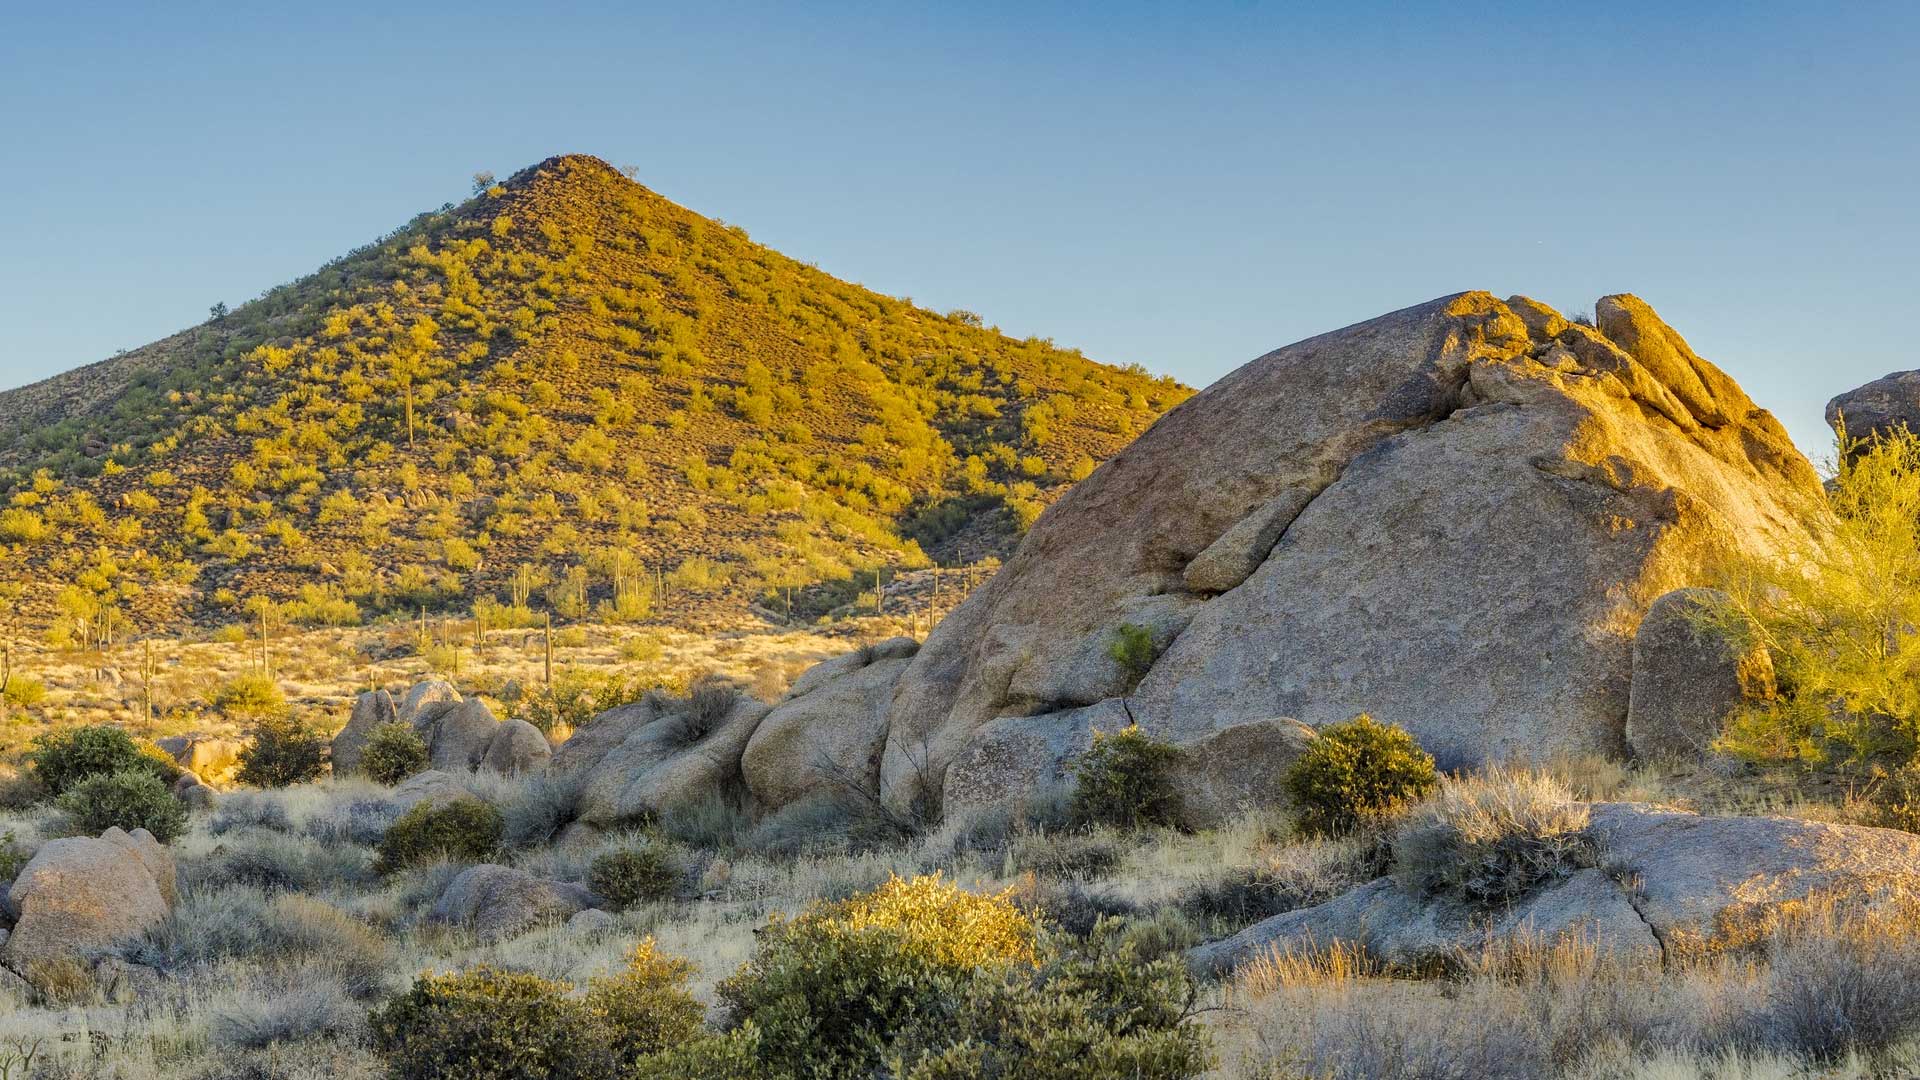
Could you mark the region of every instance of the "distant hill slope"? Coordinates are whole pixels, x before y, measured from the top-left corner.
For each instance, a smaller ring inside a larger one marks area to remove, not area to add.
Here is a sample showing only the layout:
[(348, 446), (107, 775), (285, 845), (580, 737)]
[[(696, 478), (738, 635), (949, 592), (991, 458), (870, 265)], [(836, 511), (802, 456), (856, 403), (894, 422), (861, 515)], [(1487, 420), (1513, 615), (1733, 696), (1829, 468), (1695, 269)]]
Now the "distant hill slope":
[(1004, 550), (1047, 502), (1191, 392), (1169, 380), (1098, 364), (1046, 341), (1009, 339), (963, 311), (943, 316), (838, 280), (654, 194), (590, 156), (545, 160), (457, 206), (444, 207), (236, 310), (143, 348), (0, 395), (0, 534), (13, 623), (74, 644), (179, 625), (233, 622), (263, 603), (293, 622), (341, 622), (389, 611), (476, 609), (491, 622), (531, 621), (538, 612), (694, 624), (740, 615), (756, 601), (803, 618), (845, 601), (876, 568), (972, 559)]

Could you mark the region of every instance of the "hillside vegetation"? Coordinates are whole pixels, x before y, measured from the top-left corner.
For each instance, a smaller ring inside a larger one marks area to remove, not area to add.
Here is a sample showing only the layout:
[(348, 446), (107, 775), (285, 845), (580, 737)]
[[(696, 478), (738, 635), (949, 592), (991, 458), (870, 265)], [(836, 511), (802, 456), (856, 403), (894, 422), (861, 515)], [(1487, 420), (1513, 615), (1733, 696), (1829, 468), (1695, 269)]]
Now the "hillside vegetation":
[(1047, 503), (1190, 392), (1170, 380), (1098, 364), (1044, 340), (1008, 338), (966, 311), (940, 315), (839, 280), (661, 198), (593, 157), (555, 157), (414, 221), (304, 278), (148, 347), (0, 396), (0, 538), (9, 622), (58, 646), (107, 644), (137, 632), (248, 621), (346, 625), (390, 612), (470, 612), (492, 626), (529, 624), (543, 617), (716, 625), (749, 610), (806, 620), (855, 600), (886, 569), (964, 563), (1003, 553)]

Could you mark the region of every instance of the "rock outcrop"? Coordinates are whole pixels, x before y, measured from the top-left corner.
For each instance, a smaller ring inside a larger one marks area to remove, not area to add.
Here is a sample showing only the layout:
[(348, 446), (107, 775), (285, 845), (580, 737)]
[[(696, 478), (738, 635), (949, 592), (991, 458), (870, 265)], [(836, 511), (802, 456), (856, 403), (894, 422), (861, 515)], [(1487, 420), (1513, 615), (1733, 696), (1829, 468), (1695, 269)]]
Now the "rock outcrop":
[(97, 838), (80, 837), (52, 840), (43, 845), (17, 876), (5, 894), (6, 910), (17, 920), (0, 953), (5, 965), (32, 980), (45, 965), (63, 963), (87, 964), (119, 942), (136, 937), (166, 919), (175, 900), (175, 873), (171, 855), (144, 828), (128, 833), (113, 827)]
[(1828, 402), (1825, 411), (1826, 422), (1838, 430), (1843, 421), (1846, 434), (1850, 439), (1860, 439), (1901, 428), (1920, 433), (1920, 371), (1901, 371), (1892, 373), (1835, 397)]
[(1267, 949), (1353, 943), (1391, 964), (1414, 966), (1476, 953), (1490, 943), (1523, 935), (1536, 941), (1576, 935), (1625, 959), (1681, 959), (1705, 949), (1747, 944), (1764, 934), (1770, 918), (1806, 902), (1833, 900), (1861, 904), (1910, 901), (1920, 888), (1920, 838), (1906, 832), (1829, 824), (1782, 817), (1713, 817), (1635, 804), (1595, 804), (1588, 833), (1601, 851), (1602, 867), (1573, 872), (1496, 911), (1485, 911), (1454, 900), (1414, 895), (1390, 878), (1380, 878), (1318, 906), (1274, 916), (1231, 937), (1193, 949), (1188, 958), (1199, 971), (1223, 973)]
[[(1320, 725), (1364, 711), (1411, 730), (1445, 767), (1564, 754), (1625, 755), (1634, 631), (1657, 596), (1694, 582), (1716, 550), (1775, 551), (1819, 498), (1818, 478), (1779, 424), (1635, 297), (1602, 298), (1596, 327), (1571, 323), (1534, 301), (1465, 292), (1283, 348), (1246, 365), (1173, 411), (1046, 511), (1005, 567), (936, 628), (895, 685), (880, 776), (883, 799), (897, 810), (940, 800), (957, 763), (1010, 748), (1019, 730), (1046, 744), (1124, 695), (1126, 712), (1154, 735), (1189, 744), (1226, 725), (1283, 715)], [(1136, 688), (1111, 647), (1125, 623), (1146, 630), (1157, 654)]]
[(204, 785), (229, 784), (239, 770), (241, 756), (246, 744), (240, 740), (198, 735), (184, 735), (160, 738), (154, 744), (170, 755), (181, 768), (197, 776)]
[(1701, 623), (1702, 608), (1725, 602), (1725, 596), (1713, 590), (1694, 588), (1673, 591), (1656, 600), (1639, 626), (1633, 640), (1632, 671), (1625, 736), (1635, 758), (1646, 761), (1699, 758), (1721, 733), (1728, 717), (1747, 702), (1770, 699), (1776, 691), (1771, 658), (1763, 645), (1737, 646)]
[(746, 747), (769, 707), (744, 694), (735, 694), (718, 714), (701, 716), (695, 702), (681, 702), (667, 708), (647, 701), (601, 716), (589, 727), (608, 722), (626, 736), (591, 759), (584, 753), (567, 757), (566, 765), (584, 769), (578, 807), (578, 820), (602, 828), (694, 806), (715, 798), (745, 804), (748, 797), (740, 766)]
[(550, 744), (537, 728), (521, 719), (498, 720), (480, 698), (462, 698), (450, 684), (433, 679), (412, 686), (397, 705), (385, 689), (359, 694), (346, 725), (332, 740), (332, 764), (336, 775), (358, 773), (370, 735), (382, 724), (398, 721), (410, 724), (428, 747), (430, 768), (442, 772), (474, 771), (483, 768), (504, 774), (515, 774), (543, 768), (553, 752)]

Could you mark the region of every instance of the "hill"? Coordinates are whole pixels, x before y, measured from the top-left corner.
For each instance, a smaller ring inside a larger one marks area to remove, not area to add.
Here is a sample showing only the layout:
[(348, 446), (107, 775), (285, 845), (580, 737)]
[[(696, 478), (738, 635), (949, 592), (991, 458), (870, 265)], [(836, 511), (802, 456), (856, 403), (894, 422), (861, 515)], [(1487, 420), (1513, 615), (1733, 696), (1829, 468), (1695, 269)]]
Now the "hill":
[(0, 538), (10, 620), (58, 645), (87, 645), (171, 627), (269, 617), (307, 625), (349, 623), (392, 612), (471, 611), (493, 625), (529, 623), (544, 615), (700, 625), (739, 619), (754, 605), (801, 621), (846, 603), (885, 569), (968, 562), (1006, 551), (1044, 505), (1191, 392), (1169, 380), (1098, 364), (1042, 339), (1013, 340), (966, 311), (937, 314), (834, 278), (656, 195), (593, 157), (564, 155), (432, 212), (296, 281), (162, 341), (0, 396)]

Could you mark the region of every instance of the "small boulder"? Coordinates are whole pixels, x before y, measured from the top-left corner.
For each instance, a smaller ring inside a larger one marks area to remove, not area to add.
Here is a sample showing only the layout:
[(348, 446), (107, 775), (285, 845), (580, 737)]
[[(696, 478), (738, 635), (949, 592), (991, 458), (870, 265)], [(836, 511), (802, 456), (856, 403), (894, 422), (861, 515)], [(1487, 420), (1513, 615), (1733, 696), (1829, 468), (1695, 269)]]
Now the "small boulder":
[(393, 790), (390, 800), (402, 814), (423, 803), (445, 804), (472, 795), (459, 777), (447, 772), (430, 769), (407, 778)]
[(433, 724), (429, 741), (430, 764), (432, 768), (450, 772), (473, 771), (486, 755), (490, 743), (500, 728), (500, 724), (483, 701), (470, 697), (453, 705), (442, 713)]
[(398, 719), (397, 707), (390, 694), (384, 688), (361, 693), (354, 702), (347, 725), (334, 738), (331, 745), (332, 769), (336, 775), (347, 775), (359, 772), (365, 748), (374, 730), (383, 724)]
[(79, 837), (53, 840), (42, 846), (6, 891), (6, 904), (18, 920), (0, 953), (7, 966), (32, 978), (35, 968), (48, 963), (87, 963), (122, 941), (138, 936), (168, 918), (174, 887), (172, 860), (145, 829), (129, 834), (115, 828), (96, 838)]
[(537, 727), (522, 719), (511, 718), (500, 723), (487, 746), (482, 763), (488, 770), (505, 775), (516, 775), (541, 769), (551, 760), (552, 749), (545, 736)]
[(1173, 785), (1180, 798), (1180, 821), (1185, 827), (1197, 830), (1221, 826), (1250, 812), (1283, 805), (1288, 801), (1281, 778), (1316, 736), (1314, 729), (1293, 719), (1275, 718), (1231, 724), (1180, 747), (1181, 753), (1172, 770)]
[(568, 929), (576, 933), (587, 934), (603, 933), (613, 928), (617, 923), (616, 916), (602, 909), (596, 908), (588, 908), (573, 915), (567, 922)]
[(1721, 733), (1728, 716), (1746, 702), (1771, 698), (1776, 688), (1770, 656), (1762, 644), (1741, 651), (1700, 622), (1703, 609), (1727, 598), (1716, 590), (1692, 588), (1672, 591), (1656, 599), (1641, 623), (1632, 644), (1632, 669), (1625, 737), (1635, 757), (1644, 761), (1699, 758)]
[(472, 929), (482, 941), (497, 941), (520, 933), (542, 922), (565, 920), (594, 905), (595, 897), (583, 886), (539, 879), (519, 869), (491, 864), (469, 867), (451, 881), (431, 909), (430, 918), (435, 922)]

